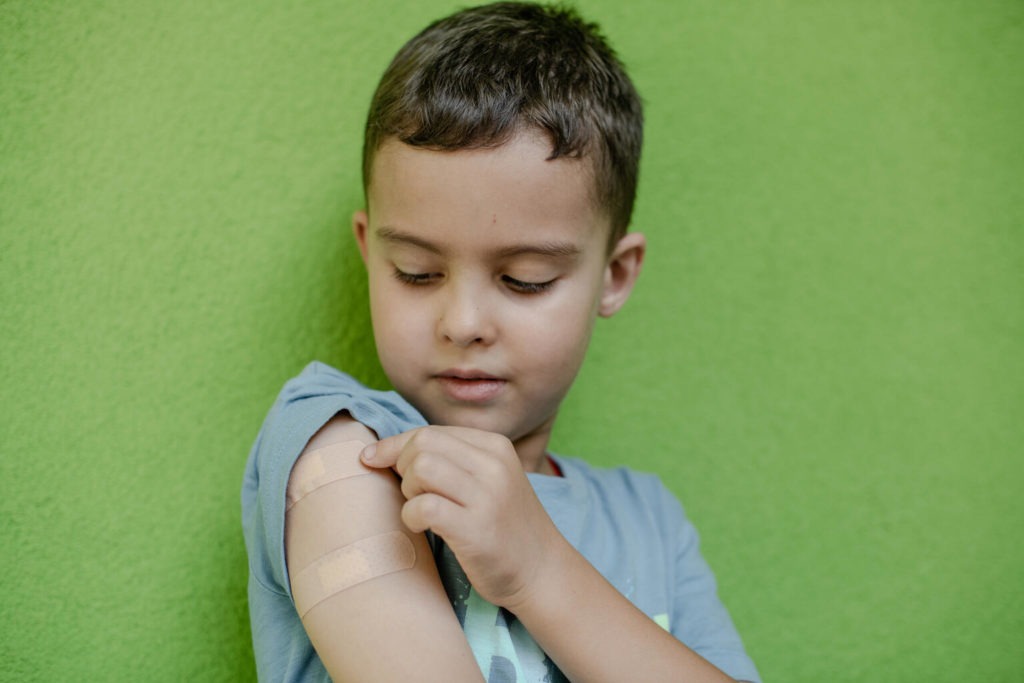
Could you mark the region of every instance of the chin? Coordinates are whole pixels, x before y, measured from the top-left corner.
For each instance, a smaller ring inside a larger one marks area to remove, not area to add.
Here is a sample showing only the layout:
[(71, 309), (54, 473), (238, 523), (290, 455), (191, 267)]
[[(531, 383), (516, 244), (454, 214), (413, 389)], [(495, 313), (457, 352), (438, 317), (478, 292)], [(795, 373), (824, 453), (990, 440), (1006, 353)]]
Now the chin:
[(437, 412), (436, 419), (428, 416), (428, 421), (432, 424), (471, 428), (500, 433), (506, 432), (494, 417), (485, 413), (481, 409), (470, 410), (453, 411), (449, 410)]

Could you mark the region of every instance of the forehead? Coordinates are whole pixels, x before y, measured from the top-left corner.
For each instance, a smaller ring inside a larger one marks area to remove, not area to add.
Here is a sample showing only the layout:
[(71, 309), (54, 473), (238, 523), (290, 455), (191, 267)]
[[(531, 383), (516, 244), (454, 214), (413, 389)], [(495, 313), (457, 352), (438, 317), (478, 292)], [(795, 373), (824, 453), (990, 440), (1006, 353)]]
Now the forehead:
[(377, 226), (448, 232), (458, 229), (472, 229), (479, 239), (497, 239), (511, 231), (524, 238), (541, 239), (552, 236), (582, 240), (597, 236), (604, 240), (610, 230), (610, 221), (596, 205), (592, 165), (587, 159), (561, 157), (549, 160), (550, 145), (544, 137), (537, 135), (520, 135), (498, 147), (442, 151), (413, 147), (392, 139), (385, 141), (374, 158), (370, 185), (367, 194), (371, 223)]

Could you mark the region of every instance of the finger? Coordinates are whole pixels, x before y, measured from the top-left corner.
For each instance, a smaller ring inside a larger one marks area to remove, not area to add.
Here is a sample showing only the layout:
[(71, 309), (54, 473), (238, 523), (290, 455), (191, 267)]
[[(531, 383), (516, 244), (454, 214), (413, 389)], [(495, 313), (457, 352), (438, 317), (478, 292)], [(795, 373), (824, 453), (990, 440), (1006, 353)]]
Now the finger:
[(456, 524), (456, 520), (466, 510), (458, 504), (444, 497), (430, 493), (425, 493), (406, 502), (402, 508), (401, 517), (404, 524), (415, 533), (430, 530), (444, 538)]
[(478, 448), (458, 437), (454, 431), (446, 427), (429, 426), (419, 429), (407, 439), (402, 447), (394, 467), (404, 477), (406, 472), (423, 456), (429, 454), (429, 458), (442, 457), (469, 473), (474, 471), (474, 461), (479, 459), (481, 455)]
[(363, 463), (368, 466), (378, 468), (387, 468), (394, 467), (405, 445), (418, 430), (415, 429), (382, 439), (365, 447), (362, 451), (360, 457)]
[[(409, 500), (424, 493), (433, 493), (449, 499), (461, 505), (466, 505), (470, 496), (478, 487), (475, 483), (474, 476), (451, 457), (449, 453), (430, 450), (418, 452), (402, 469), (403, 474), (401, 487), (403, 495)], [(401, 467), (405, 452), (398, 463)]]
[(408, 460), (421, 450), (443, 443), (446, 438), (448, 427), (427, 426), (410, 430), (381, 440), (364, 448), (361, 454), (361, 458), (366, 465), (379, 468), (393, 467), (401, 473)]
[(441, 427), (429, 426), (417, 431), (406, 444), (397, 464), (398, 471), (402, 471), (403, 459), (415, 457), (416, 452), (432, 449), (449, 454), (457, 465), (477, 476), (504, 470), (521, 468), (521, 464), (511, 441), (503, 435), (472, 428), (445, 426)]
[(450, 436), (487, 452), (509, 451), (514, 453), (514, 447), (508, 438), (500, 434), (474, 428), (454, 426), (446, 426), (442, 427), (430, 427)]
[(463, 445), (458, 454), (463, 456), (457, 461), (463, 468), (482, 479), (505, 478), (510, 472), (521, 471), (522, 465), (511, 441), (504, 435), (467, 427), (446, 427), (444, 434), (450, 438), (456, 439)]
[(403, 477), (412, 463), (424, 452), (431, 452), (442, 455), (462, 464), (465, 469), (469, 469), (468, 463), (472, 458), (468, 451), (475, 447), (455, 436), (453, 431), (446, 427), (427, 426), (412, 430), (378, 442), (377, 449), (364, 449), (364, 457), (369, 458), (374, 467), (392, 467)]

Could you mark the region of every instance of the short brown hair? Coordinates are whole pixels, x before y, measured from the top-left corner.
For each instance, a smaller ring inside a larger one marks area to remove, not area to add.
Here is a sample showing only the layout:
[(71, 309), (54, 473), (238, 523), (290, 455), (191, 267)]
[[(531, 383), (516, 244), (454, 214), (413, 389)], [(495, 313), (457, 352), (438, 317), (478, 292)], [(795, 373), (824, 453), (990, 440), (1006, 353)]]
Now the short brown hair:
[(573, 9), (520, 2), (501, 2), (463, 10), (431, 24), (402, 47), (383, 75), (372, 100), (366, 125), (363, 154), (363, 189), (369, 188), (373, 158), (381, 145), (390, 137), (412, 146), (443, 150), (499, 146), (526, 128), (546, 132), (553, 146), (549, 159), (592, 157), (597, 201), (611, 219), (610, 246), (624, 234), (629, 224), (636, 192), (643, 125), (641, 101), (627, 73), (595, 24), (583, 21)]

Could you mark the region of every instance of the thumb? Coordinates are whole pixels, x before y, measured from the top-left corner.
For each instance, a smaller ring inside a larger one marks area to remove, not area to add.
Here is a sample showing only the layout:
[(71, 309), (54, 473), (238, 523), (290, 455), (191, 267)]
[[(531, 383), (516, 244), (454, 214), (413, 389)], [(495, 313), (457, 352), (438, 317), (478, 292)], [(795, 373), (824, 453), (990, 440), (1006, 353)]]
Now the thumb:
[(375, 468), (390, 468), (395, 466), (405, 445), (411, 437), (411, 431), (382, 439), (365, 447), (360, 454), (360, 458), (364, 465)]

